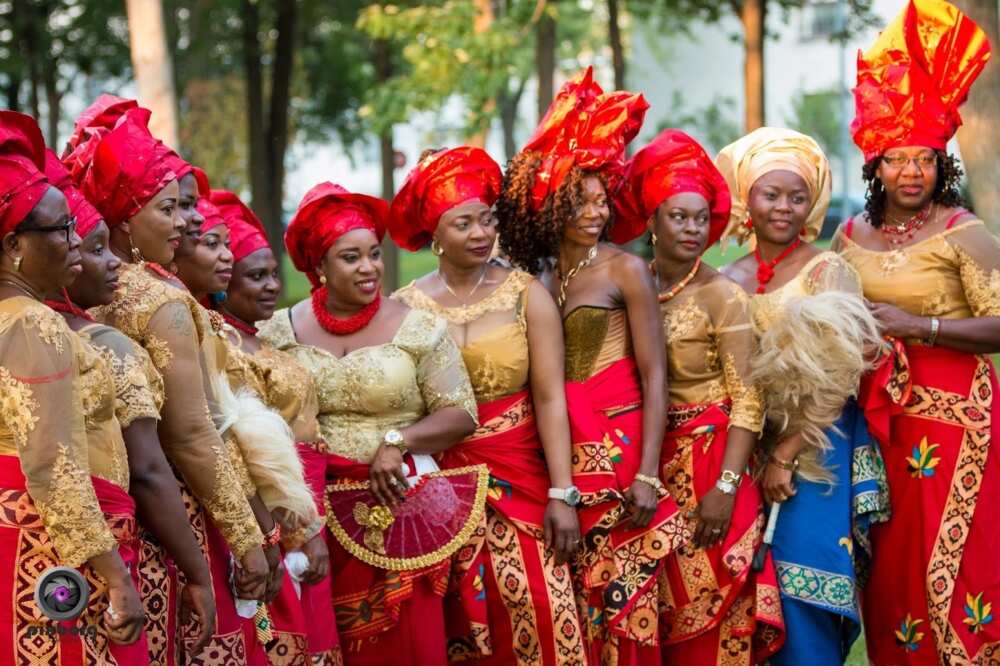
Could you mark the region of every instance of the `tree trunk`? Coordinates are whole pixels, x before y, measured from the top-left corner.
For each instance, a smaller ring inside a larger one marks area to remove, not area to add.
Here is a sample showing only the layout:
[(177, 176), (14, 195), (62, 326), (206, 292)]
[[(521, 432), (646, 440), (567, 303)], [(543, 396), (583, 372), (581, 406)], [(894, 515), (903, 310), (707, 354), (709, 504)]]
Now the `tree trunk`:
[(57, 64), (54, 60), (46, 65), (43, 77), (46, 96), (47, 112), (47, 143), (49, 147), (55, 147), (59, 145), (59, 123), (61, 115), (61, 101), (62, 95), (58, 89), (58, 83), (56, 79)]
[(172, 67), (167, 44), (162, 5), (160, 0), (126, 0), (131, 56), (139, 103), (151, 110), (150, 132), (174, 148), (179, 146), (176, 97)]
[(536, 74), (538, 85), (537, 95), (538, 121), (541, 121), (553, 99), (554, 95), (555, 56), (556, 36), (556, 25), (547, 8), (542, 12), (536, 27), (536, 50), (535, 54)]
[(38, 60), (40, 56), (40, 45), (35, 23), (34, 9), (24, 0), (16, 0), (13, 4), (13, 11), (15, 31), (15, 38), (20, 34), (20, 38), (14, 40), (15, 47), (20, 49), (21, 55), (25, 63), (28, 77), (28, 112), (36, 119), (40, 117), (40, 101), (39, 90), (41, 86)]
[[(996, 185), (1000, 180), (1000, 157), (996, 151), (996, 146), (1000, 141), (1000, 120), (995, 116), (1000, 105), (1000, 64), (994, 59), (989, 61), (980, 77), (971, 89), (968, 101), (962, 109), (963, 125), (957, 134), (962, 160), (966, 170), (970, 196), (978, 217), (984, 220), (995, 233), (1000, 231), (1000, 192)], [(984, 30), (993, 45), (1000, 44), (1000, 19), (997, 0), (955, 0), (955, 4)]]
[(614, 74), (614, 90), (624, 90), (626, 86), (626, 67), (622, 37), (619, 20), (620, 11), (619, 0), (608, 0), (608, 13), (609, 27), (608, 34), (611, 51)]
[[(390, 202), (395, 194), (394, 172), (395, 162), (392, 126), (388, 126), (379, 134), (381, 175), (381, 197)], [(386, 234), (383, 244), (383, 255), (384, 271), (382, 283), (384, 293), (389, 294), (399, 287), (400, 281), (399, 249)], [(377, 84), (384, 84), (392, 75), (392, 54), (390, 44), (384, 40), (374, 40), (374, 61)]]
[(251, 192), (251, 206), (262, 219), (273, 247), (283, 245), (280, 233), (276, 235), (273, 223), (269, 216), (270, 206), (268, 199), (269, 195), (266, 140), (260, 49), (258, 40), (259, 24), (259, 15), (257, 5), (253, 0), (243, 0), (243, 28), (242, 33), (244, 66), (246, 79), (248, 148), (249, 160), (249, 177)]
[(744, 29), (745, 113), (745, 131), (749, 132), (765, 125), (764, 41), (765, 28), (766, 0), (743, 0), (740, 12), (740, 18)]
[(506, 159), (510, 161), (517, 152), (517, 146), (515, 135), (519, 104), (525, 90), (526, 80), (522, 79), (519, 83), (516, 91), (512, 94), (506, 86), (501, 89), (497, 96), (499, 102), (505, 154)]
[(20, 94), (22, 79), (18, 73), (11, 73), (4, 86), (4, 92), (6, 99), (6, 108), (15, 111), (20, 111)]
[(297, 2), (281, 0), (278, 4), (277, 26), (278, 36), (276, 41), (266, 142), (267, 157), (268, 211), (269, 224), (267, 228), (276, 256), (280, 261), (284, 253), (283, 236), (284, 232), (283, 199), (285, 168), (284, 161), (288, 143), (289, 125), (290, 85), (293, 76)]
[[(492, 98), (486, 99), (479, 111), (478, 126), (477, 131), (465, 140), (467, 145), (485, 149), (490, 127), (491, 118), (496, 111), (497, 105), (496, 94)], [(474, 0), (474, 5), (477, 10), (476, 18), (473, 27), (474, 35), (480, 35), (489, 30), (495, 19), (494, 7), (491, 0)]]

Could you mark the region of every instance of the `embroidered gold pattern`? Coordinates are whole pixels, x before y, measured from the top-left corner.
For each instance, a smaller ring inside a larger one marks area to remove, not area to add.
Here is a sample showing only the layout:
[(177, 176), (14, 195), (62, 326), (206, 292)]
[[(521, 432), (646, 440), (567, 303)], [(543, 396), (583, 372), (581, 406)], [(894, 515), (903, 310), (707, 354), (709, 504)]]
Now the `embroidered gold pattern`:
[(980, 317), (1000, 316), (1000, 270), (994, 268), (988, 272), (982, 267), (963, 250), (956, 246), (956, 252), (959, 258), (960, 274), (965, 293), (974, 315)]
[(744, 428), (752, 432), (760, 432), (763, 424), (764, 414), (764, 406), (762, 397), (756, 386), (745, 384), (738, 370), (735, 357), (730, 352), (723, 357), (723, 370), (728, 393), (732, 400), (732, 405), (730, 419), (730, 427), (736, 426)]
[(22, 383), (12, 376), (6, 368), (0, 366), (0, 419), (3, 425), (11, 434), (17, 447), (20, 448), (26, 445), (28, 436), (40, 418), (35, 415), (40, 405), (34, 399), (29, 385)]
[(698, 324), (706, 319), (706, 314), (696, 303), (694, 298), (688, 296), (679, 307), (669, 309), (664, 318), (664, 331), (669, 345), (672, 340), (678, 340), (690, 334)]
[(529, 274), (519, 270), (514, 270), (505, 278), (504, 282), (485, 298), (468, 306), (452, 307), (442, 306), (411, 283), (394, 293), (392, 297), (402, 300), (413, 307), (434, 313), (444, 318), (451, 323), (460, 325), (473, 322), (490, 312), (501, 312), (516, 308), (521, 293), (534, 278)]
[(35, 304), (25, 310), (26, 322), (30, 325), (35, 326), (39, 331), (39, 336), (45, 343), (54, 347), (58, 353), (62, 353), (64, 349), (64, 342), (68, 329), (64, 319), (53, 311), (39, 304)]
[(226, 537), (227, 542), (236, 557), (240, 558), (251, 548), (263, 543), (263, 535), (256, 521), (250, 522), (244, 520), (246, 509), (246, 502), (244, 494), (232, 492), (235, 487), (241, 487), (240, 482), (235, 476), (231, 465), (227, 464), (227, 454), (217, 446), (212, 446), (215, 462), (215, 482), (213, 486), (214, 495), (202, 502), (215, 524)]

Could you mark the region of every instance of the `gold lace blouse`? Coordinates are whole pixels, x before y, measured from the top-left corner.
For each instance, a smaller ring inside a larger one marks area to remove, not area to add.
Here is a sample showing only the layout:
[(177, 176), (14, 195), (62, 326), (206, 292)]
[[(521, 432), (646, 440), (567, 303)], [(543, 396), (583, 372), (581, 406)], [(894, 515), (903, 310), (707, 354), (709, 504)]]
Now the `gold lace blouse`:
[(85, 386), (80, 373), (92, 364), (95, 356), (57, 313), (34, 300), (24, 297), (13, 297), (0, 301), (0, 454), (18, 457), (28, 493), (63, 564), (75, 567), (116, 547), (116, 541), (106, 523), (91, 482), (85, 410)]
[(159, 427), (160, 440), (166, 455), (180, 472), (193, 493), (201, 502), (237, 557), (263, 541), (263, 535), (240, 488), (229, 454), (215, 427), (209, 408), (213, 395), (210, 378), (223, 366), (218, 365), (211, 328), (203, 310), (188, 292), (160, 278), (140, 264), (124, 264), (120, 273), (120, 285), (113, 304), (94, 309), (93, 313), (98, 320), (118, 329), (145, 349), (162, 377), (165, 397)]
[(760, 433), (763, 420), (763, 404), (759, 391), (750, 383), (751, 361), (755, 343), (750, 314), (750, 299), (741, 287), (721, 274), (704, 283), (688, 286), (672, 299), (661, 304), (667, 348), (669, 401), (672, 406), (712, 404), (730, 397), (732, 401), (730, 425)]
[(832, 251), (824, 251), (811, 259), (794, 278), (774, 291), (763, 294), (755, 294), (751, 299), (751, 312), (755, 327), (761, 331), (767, 330), (776, 317), (780, 316), (784, 303), (794, 297), (813, 295), (828, 291), (843, 291), (861, 296), (861, 284), (859, 275), (844, 258)]
[(392, 296), (414, 308), (425, 310), (441, 316), (448, 322), (451, 335), (459, 346), (478, 403), (486, 403), (525, 389), (529, 381), (529, 353), (526, 322), (527, 288), (533, 279), (531, 275), (516, 269), (487, 297), (466, 307), (443, 307), (411, 283)]
[(90, 324), (77, 331), (101, 356), (109, 368), (116, 398), (115, 405), (115, 415), (122, 429), (143, 418), (159, 419), (163, 401), (163, 381), (147, 353), (133, 341), (116, 329), (100, 324)]
[(318, 394), (320, 431), (332, 453), (361, 462), (369, 463), (387, 430), (408, 426), (430, 413), (446, 407), (456, 407), (466, 410), (475, 420), (477, 413), (475, 397), (458, 348), (448, 333), (446, 321), (425, 311), (413, 309), (406, 314), (396, 334), (389, 343), (357, 349), (339, 358), (320, 348), (299, 343), (295, 338), (288, 309), (282, 309), (260, 327), (258, 337), (277, 349), (291, 353), (311, 374)]
[(84, 415), (88, 441), (88, 455), (91, 474), (112, 483), (128, 493), (129, 486), (128, 459), (120, 424), (116, 416), (116, 395), (114, 378), (109, 367), (97, 349), (89, 343), (87, 335), (78, 333), (83, 340), (83, 354), (81, 358), (80, 378)]
[(632, 355), (632, 346), (626, 310), (622, 308), (611, 309), (597, 306), (579, 306), (563, 318), (565, 342), (565, 369), (567, 381), (585, 381), (622, 358)]
[(892, 304), (912, 314), (950, 319), (1000, 315), (1000, 243), (980, 220), (970, 220), (904, 248), (888, 251), (869, 250), (859, 245), (841, 232), (834, 238), (834, 246), (859, 273), (865, 296), (871, 301)]

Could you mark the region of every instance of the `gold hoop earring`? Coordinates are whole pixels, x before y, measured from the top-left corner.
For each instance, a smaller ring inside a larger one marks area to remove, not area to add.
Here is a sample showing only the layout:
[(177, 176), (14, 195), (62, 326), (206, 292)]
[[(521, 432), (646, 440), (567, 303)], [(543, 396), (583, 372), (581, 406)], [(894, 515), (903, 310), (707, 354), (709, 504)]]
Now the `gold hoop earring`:
[(16, 272), (20, 272), (22, 263), (23, 257), (18, 256), (14, 260), (13, 264), (15, 273)]
[(443, 255), (444, 253), (443, 249), (440, 246), (436, 240), (432, 240), (430, 247), (432, 254), (439, 257)]
[(325, 285), (327, 283), (327, 279), (325, 275), (321, 274), (319, 277), (319, 281), (321, 285)]

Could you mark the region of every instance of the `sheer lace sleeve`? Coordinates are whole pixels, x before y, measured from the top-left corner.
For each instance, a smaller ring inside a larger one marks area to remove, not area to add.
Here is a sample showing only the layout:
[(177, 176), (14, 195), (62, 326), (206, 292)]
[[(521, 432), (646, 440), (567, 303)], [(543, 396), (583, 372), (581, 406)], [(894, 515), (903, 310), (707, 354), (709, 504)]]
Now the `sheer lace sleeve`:
[(744, 428), (752, 432), (761, 432), (764, 408), (760, 392), (751, 380), (751, 360), (754, 352), (755, 340), (751, 319), (749, 298), (739, 286), (725, 278), (718, 278), (708, 294), (719, 360), (722, 366), (726, 390), (732, 401), (730, 425)]
[(111, 327), (100, 326), (91, 335), (92, 342), (104, 358), (113, 376), (117, 398), (115, 412), (122, 429), (127, 428), (133, 422), (144, 418), (159, 419), (163, 401), (163, 381), (147, 353), (128, 337)]
[(981, 222), (963, 224), (945, 237), (958, 256), (960, 276), (964, 293), (974, 316), (979, 317), (991, 317), (1000, 316), (1000, 242)]
[(447, 323), (441, 318), (426, 312), (414, 311), (408, 316), (410, 328), (406, 337), (416, 337), (415, 344), (410, 345), (403, 341), (403, 345), (412, 347), (417, 355), (417, 381), (428, 413), (448, 407), (457, 407), (464, 410), (476, 421), (478, 412), (474, 393), (459, 349), (447, 331)]
[(92, 557), (115, 549), (116, 542), (105, 521), (90, 479), (86, 431), (78, 371), (82, 344), (60, 316), (42, 305), (19, 297), (0, 311), (0, 420), (14, 443), (28, 492), (63, 564), (76, 568)]
[(166, 399), (163, 407), (160, 428), (161, 441), (168, 456), (177, 467), (195, 495), (202, 503), (237, 557), (241, 556), (250, 548), (263, 542), (263, 537), (246, 498), (242, 493), (225, 445), (217, 432), (208, 407), (203, 370), (200, 362), (198, 340), (192, 312), (183, 301), (173, 300), (161, 306), (149, 321), (148, 335), (162, 341), (167, 352), (158, 363), (157, 354), (150, 354), (163, 378)]
[(824, 252), (812, 260), (805, 278), (805, 286), (808, 294), (816, 294), (831, 291), (844, 292), (863, 296), (860, 277), (856, 270), (841, 255), (831, 252)]

